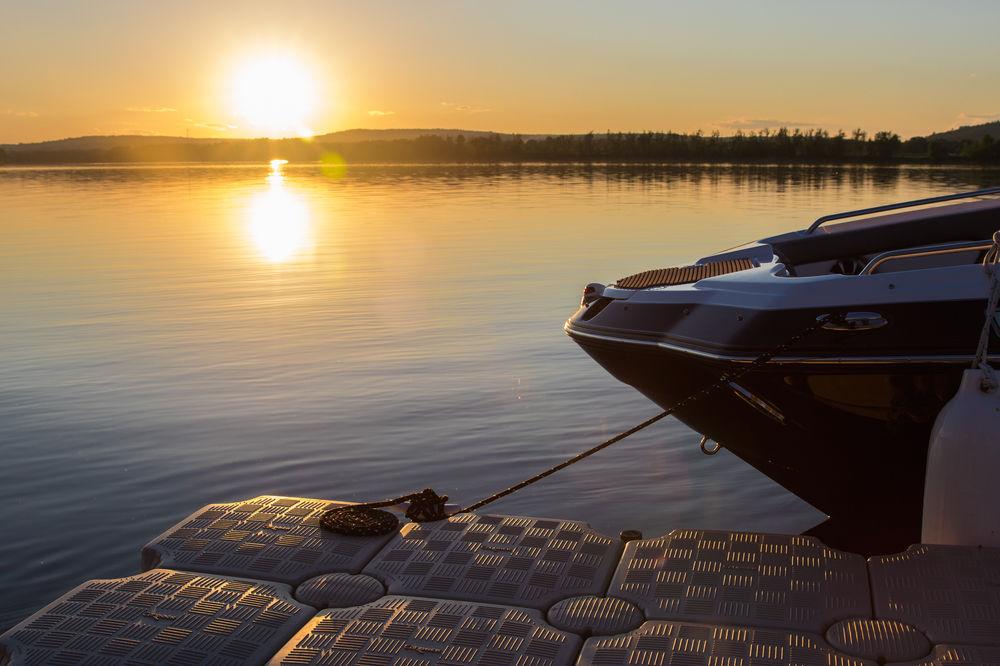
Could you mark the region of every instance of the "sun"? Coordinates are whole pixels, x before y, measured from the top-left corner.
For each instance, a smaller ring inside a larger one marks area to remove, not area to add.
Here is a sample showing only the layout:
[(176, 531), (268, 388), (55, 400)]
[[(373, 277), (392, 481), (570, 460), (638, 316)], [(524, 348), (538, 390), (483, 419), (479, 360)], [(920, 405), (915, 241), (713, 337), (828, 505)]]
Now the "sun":
[(311, 136), (308, 122), (315, 109), (316, 99), (315, 83), (306, 66), (293, 57), (285, 55), (256, 56), (237, 68), (232, 79), (232, 104), (234, 112), (247, 124), (257, 131), (272, 135), (288, 135)]

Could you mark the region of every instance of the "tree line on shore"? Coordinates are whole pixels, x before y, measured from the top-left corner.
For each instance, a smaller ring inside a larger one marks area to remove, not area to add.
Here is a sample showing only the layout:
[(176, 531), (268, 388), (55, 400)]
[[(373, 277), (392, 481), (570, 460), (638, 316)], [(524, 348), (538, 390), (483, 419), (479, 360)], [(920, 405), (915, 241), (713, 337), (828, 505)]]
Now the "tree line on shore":
[(293, 161), (341, 160), (347, 163), (410, 162), (655, 162), (685, 161), (728, 162), (892, 162), (979, 163), (1000, 162), (1000, 143), (988, 134), (978, 139), (948, 140), (917, 136), (905, 141), (891, 131), (880, 131), (870, 135), (861, 129), (849, 133), (781, 128), (723, 136), (719, 134), (659, 132), (558, 135), (526, 139), (517, 135), (457, 136), (424, 135), (417, 138), (344, 142), (298, 139), (199, 140), (130, 145), (126, 142), (112, 147), (69, 148), (18, 146), (0, 150), (0, 162), (19, 164), (60, 163), (251, 162), (281, 158)]

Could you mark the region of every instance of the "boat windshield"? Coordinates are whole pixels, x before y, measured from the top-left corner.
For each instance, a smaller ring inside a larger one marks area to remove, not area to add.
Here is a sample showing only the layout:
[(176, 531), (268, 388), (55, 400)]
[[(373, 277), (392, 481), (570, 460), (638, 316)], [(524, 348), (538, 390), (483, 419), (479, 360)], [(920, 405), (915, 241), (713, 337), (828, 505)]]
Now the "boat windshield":
[(766, 239), (791, 276), (817, 275), (827, 273), (859, 275), (971, 263), (981, 260), (983, 252), (990, 247), (993, 233), (1000, 228), (1000, 200), (991, 199), (879, 216), (820, 227), (812, 233), (799, 232)]

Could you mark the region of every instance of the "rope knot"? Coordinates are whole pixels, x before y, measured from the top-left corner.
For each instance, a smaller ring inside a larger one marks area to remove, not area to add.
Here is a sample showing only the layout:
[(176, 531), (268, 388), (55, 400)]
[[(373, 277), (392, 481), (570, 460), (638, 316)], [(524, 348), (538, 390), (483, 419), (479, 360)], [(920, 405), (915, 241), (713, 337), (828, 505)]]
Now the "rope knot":
[(448, 499), (448, 495), (440, 496), (431, 488), (427, 488), (417, 493), (408, 496), (409, 504), (405, 516), (415, 522), (432, 522), (449, 518), (444, 508)]

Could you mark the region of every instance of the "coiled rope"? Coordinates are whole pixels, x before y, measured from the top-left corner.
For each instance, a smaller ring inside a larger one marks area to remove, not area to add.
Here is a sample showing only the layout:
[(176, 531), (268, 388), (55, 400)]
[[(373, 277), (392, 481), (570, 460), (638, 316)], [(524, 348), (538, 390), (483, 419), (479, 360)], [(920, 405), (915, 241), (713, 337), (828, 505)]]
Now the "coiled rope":
[(380, 509), (386, 507), (409, 503), (405, 516), (415, 522), (430, 522), (447, 518), (445, 506), (449, 496), (439, 496), (432, 489), (428, 488), (422, 491), (383, 501), (337, 507), (324, 512), (320, 517), (320, 526), (336, 533), (358, 536), (374, 536), (389, 533), (397, 528), (399, 521), (394, 514)]
[(828, 323), (843, 321), (845, 316), (839, 313), (820, 316), (809, 326), (772, 349), (761, 354), (749, 363), (735, 371), (723, 373), (716, 381), (698, 390), (656, 415), (572, 457), (526, 479), (449, 514), (444, 507), (449, 497), (438, 495), (430, 489), (388, 500), (340, 507), (329, 510), (320, 517), (320, 525), (326, 529), (342, 534), (358, 536), (371, 536), (390, 533), (398, 527), (398, 518), (381, 508), (410, 502), (406, 516), (416, 522), (431, 522), (474, 511), (539, 481), (608, 447), (654, 424), (687, 405), (703, 397), (767, 363)]

